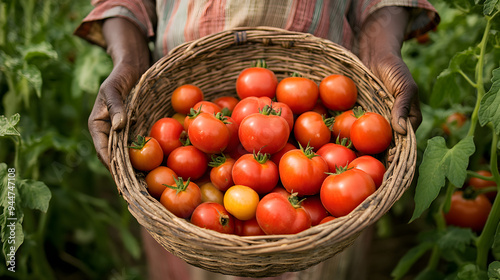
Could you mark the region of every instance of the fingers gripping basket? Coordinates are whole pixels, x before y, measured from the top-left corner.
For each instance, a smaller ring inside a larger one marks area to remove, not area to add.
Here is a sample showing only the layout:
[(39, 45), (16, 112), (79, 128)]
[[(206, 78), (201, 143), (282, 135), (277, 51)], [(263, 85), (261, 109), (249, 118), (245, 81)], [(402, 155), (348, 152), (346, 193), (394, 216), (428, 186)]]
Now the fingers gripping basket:
[(416, 161), (416, 148), (415, 137), (410, 126), (408, 135), (394, 134), (394, 140), (385, 157), (387, 170), (382, 186), (371, 196), (349, 215), (325, 224), (319, 225), (295, 235), (278, 235), (247, 237), (223, 234), (195, 226), (185, 220), (178, 218), (165, 209), (161, 204), (148, 194), (143, 174), (135, 172), (129, 160), (127, 145), (138, 134), (146, 135), (155, 120), (175, 114), (169, 102), (171, 94), (176, 87), (188, 83), (197, 85), (204, 91), (206, 101), (221, 95), (235, 94), (235, 82), (238, 74), (257, 59), (265, 59), (269, 68), (275, 72), (279, 80), (296, 72), (319, 83), (323, 77), (335, 73), (341, 73), (353, 79), (358, 88), (358, 102), (365, 110), (377, 112), (389, 119), (393, 100), (379, 80), (352, 54), (343, 48), (329, 41), (307, 34), (269, 28), (251, 28), (230, 30), (208, 36), (193, 42), (181, 45), (156, 63), (144, 74), (126, 102), (127, 114), (127, 124), (124, 130), (112, 133), (110, 140), (111, 170), (120, 193), (129, 205), (129, 210), (163, 247), (193, 265), (212, 271), (230, 275), (260, 277), (277, 275), (284, 272), (302, 270), (328, 259), (352, 244), (362, 230), (376, 221), (389, 210), (409, 186), (414, 174)]

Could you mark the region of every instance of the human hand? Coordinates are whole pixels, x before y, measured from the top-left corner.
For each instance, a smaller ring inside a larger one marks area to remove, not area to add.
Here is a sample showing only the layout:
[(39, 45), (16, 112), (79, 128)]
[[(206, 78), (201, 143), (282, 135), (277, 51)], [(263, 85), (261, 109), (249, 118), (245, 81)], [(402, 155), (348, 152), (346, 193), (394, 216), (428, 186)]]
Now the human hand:
[(408, 68), (401, 57), (401, 47), (404, 40), (405, 32), (409, 17), (408, 11), (403, 7), (387, 7), (379, 9), (368, 18), (363, 27), (360, 36), (360, 47), (359, 51), (360, 58), (384, 84), (390, 93), (396, 98), (392, 109), (391, 122), (393, 129), (400, 134), (407, 134), (407, 119), (411, 122), (413, 129), (416, 130), (422, 121), (418, 95), (418, 88)]
[(110, 167), (110, 161), (108, 153), (108, 145), (109, 135), (112, 131), (124, 128), (126, 115), (123, 101), (143, 73), (146, 71), (150, 64), (150, 55), (146, 39), (136, 26), (128, 20), (121, 18), (111, 18), (104, 21), (103, 26), (103, 32), (107, 45), (107, 51), (110, 55), (113, 61), (114, 66), (112, 71), (105, 81), (101, 85), (93, 108), (88, 120), (88, 125), (98, 157), (103, 164), (109, 169)]

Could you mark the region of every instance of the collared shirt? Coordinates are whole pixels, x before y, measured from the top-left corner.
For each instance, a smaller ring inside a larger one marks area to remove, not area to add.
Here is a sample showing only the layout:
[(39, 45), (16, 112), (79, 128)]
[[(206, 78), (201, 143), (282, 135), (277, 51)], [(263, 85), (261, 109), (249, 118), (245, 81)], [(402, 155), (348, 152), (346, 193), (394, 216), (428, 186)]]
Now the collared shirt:
[(139, 27), (143, 34), (155, 42), (154, 58), (158, 59), (180, 44), (189, 41), (217, 32), (236, 27), (245, 27), (268, 26), (294, 31), (311, 33), (316, 36), (328, 39), (349, 49), (353, 48), (363, 24), (370, 14), (385, 6), (401, 6), (411, 8), (411, 18), (406, 33), (406, 39), (426, 32), (434, 27), (439, 22), (439, 17), (435, 9), (428, 1), (420, 0), (266, 0), (159, 0), (155, 1), (121, 0), (93, 0), (92, 3), (95, 7), (76, 30), (75, 34), (95, 44), (106, 47), (101, 28), (103, 19), (114, 17), (123, 17), (129, 19)]

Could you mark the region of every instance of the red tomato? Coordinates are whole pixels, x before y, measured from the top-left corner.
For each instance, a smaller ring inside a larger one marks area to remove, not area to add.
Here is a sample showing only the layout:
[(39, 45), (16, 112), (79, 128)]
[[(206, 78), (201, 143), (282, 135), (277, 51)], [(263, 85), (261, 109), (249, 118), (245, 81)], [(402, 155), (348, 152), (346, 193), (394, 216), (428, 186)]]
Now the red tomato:
[(376, 188), (372, 178), (366, 172), (356, 169), (349, 169), (341, 173), (329, 175), (324, 181), (321, 187), (320, 196), (322, 203), (329, 213), (336, 217), (344, 216), (350, 213), (368, 197), (375, 192)]
[(377, 159), (373, 157), (368, 155), (364, 155), (355, 159), (349, 163), (348, 168), (355, 168), (363, 171), (370, 175), (374, 181), (376, 188), (378, 188), (382, 184), (384, 175), (386, 171), (384, 164)]
[(456, 130), (460, 128), (464, 125), (467, 120), (467, 116), (464, 114), (459, 112), (455, 112), (451, 114), (446, 118), (445, 123), (442, 124), (442, 128), (445, 134), (450, 135), (452, 131)]
[(171, 104), (174, 110), (179, 113), (184, 114), (188, 114), (193, 106), (197, 103), (203, 100), (204, 96), (202, 91), (198, 86), (188, 84), (180, 86), (174, 90), (171, 96)]
[(319, 225), (320, 224), (323, 224), (335, 219), (335, 217), (333, 216), (328, 216), (324, 218), (320, 221)]
[[(221, 112), (221, 110), (223, 109), (213, 102), (209, 101), (201, 101), (197, 103), (191, 108), (195, 111), (197, 111), (205, 113), (215, 114)], [(190, 113), (192, 112), (190, 109)]]
[(186, 180), (190, 178), (193, 180), (197, 180), (203, 176), (208, 167), (208, 160), (207, 155), (195, 147), (191, 145), (187, 146), (183, 146), (179, 147), (172, 151), (167, 159), (167, 167), (171, 168), (176, 174)]
[(254, 113), (259, 113), (259, 110), (262, 110), (266, 105), (270, 106), (272, 102), (271, 98), (265, 97), (248, 97), (243, 99), (237, 104), (233, 110), (231, 117), (235, 120), (239, 126), (241, 122), (245, 117)]
[(477, 232), (482, 230), (485, 224), (492, 207), (491, 203), (487, 197), (483, 194), (479, 194), (474, 198), (465, 198), (463, 191), (458, 190), (452, 195), (450, 207), (449, 211), (444, 215), (447, 223), (449, 225), (466, 228), (470, 228)]
[(286, 146), (279, 151), (273, 154), (272, 154), (270, 159), (278, 166), (282, 156), (287, 152), (291, 150), (297, 149), (297, 147), (293, 144), (289, 142), (288, 142), (284, 145)]
[(277, 78), (273, 71), (266, 68), (260, 67), (252, 67), (243, 70), (238, 76), (236, 82), (236, 91), (240, 99), (253, 96), (258, 97), (264, 97), (274, 98), (276, 93), (276, 88), (278, 84)]
[(256, 191), (259, 194), (264, 194), (270, 192), (277, 184), (279, 180), (279, 174), (277, 165), (269, 159), (269, 155), (257, 153), (258, 154), (247, 154), (242, 156), (234, 163), (232, 171), (232, 177), (235, 185), (244, 185), (249, 187)]
[(149, 171), (157, 167), (162, 163), (163, 159), (163, 152), (160, 145), (156, 139), (151, 137), (145, 137), (138, 135), (136, 140), (129, 148), (129, 155), (132, 166), (136, 169), (140, 171)]
[(265, 235), (264, 231), (261, 229), (255, 217), (251, 219), (244, 221), (240, 220), (236, 220), (235, 223), (235, 234), (241, 236), (256, 236)]
[(294, 127), (294, 135), (296, 140), (303, 146), (307, 146), (308, 144), (316, 150), (317, 150), (324, 145), (330, 142), (331, 136), (332, 135), (331, 130), (334, 120), (333, 118), (329, 118), (325, 119), (322, 115), (313, 111), (309, 111), (303, 113), (296, 119)]
[(338, 168), (347, 166), (348, 164), (356, 159), (356, 155), (354, 151), (342, 145), (333, 143), (327, 143), (315, 152), (319, 155), (325, 160), (328, 165), (329, 172), (335, 173)]
[(166, 187), (165, 185), (172, 185), (176, 183), (174, 179), (178, 177), (173, 170), (167, 167), (163, 166), (158, 166), (158, 167), (150, 171), (145, 178), (146, 183), (147, 185), (148, 191), (154, 198), (159, 199), (161, 195)]
[(199, 187), (188, 179), (187, 181), (183, 181), (180, 177), (175, 180), (175, 185), (169, 186), (164, 190), (160, 198), (160, 203), (165, 206), (168, 210), (178, 217), (183, 218), (189, 218), (195, 209), (201, 202), (201, 193)]
[(313, 226), (318, 225), (321, 221), (321, 220), (330, 215), (326, 209), (324, 207), (322, 203), (319, 195), (313, 195), (315, 196), (310, 196), (306, 198), (301, 202), (301, 206), (304, 208), (311, 218), (311, 225)]
[(207, 113), (200, 113), (193, 121), (190, 125), (188, 131), (189, 139), (193, 146), (206, 153), (210, 154), (215, 153), (219, 153), (227, 147), (230, 139), (230, 131), (224, 122), (220, 119), (215, 115)]
[(294, 114), (300, 114), (304, 112), (312, 110), (315, 106), (317, 102), (319, 95), (319, 91), (318, 87), (316, 83), (310, 79), (302, 77), (289, 77), (280, 81), (277, 87), (276, 92), (276, 98), (278, 102), (282, 102), (288, 105)]
[(392, 129), (389, 122), (380, 114), (372, 112), (365, 112), (364, 114), (360, 115), (352, 125), (350, 133), (350, 138), (356, 150), (364, 154), (377, 154), (386, 150), (389, 146), (392, 140)]
[(241, 144), (248, 152), (257, 152), (273, 154), (281, 150), (287, 143), (290, 133), (289, 126), (285, 119), (280, 116), (274, 115), (269, 111), (274, 111), (269, 107), (266, 111), (266, 109), (261, 113), (256, 113), (245, 117), (240, 124), (238, 133)]
[[(468, 181), (468, 185), (473, 187), (476, 189), (482, 189), (492, 187), (496, 187), (497, 185), (495, 181), (490, 181), (475, 177), (471, 177)], [(492, 173), (490, 171), (486, 170), (477, 170), (476, 173), (483, 176), (488, 177), (492, 177)], [(491, 191), (493, 192), (486, 192), (485, 195), (492, 201), (494, 200), (496, 195), (496, 191)]]
[(284, 103), (280, 102), (273, 102), (272, 104), (272, 108), (277, 112), (279, 116), (283, 117), (287, 122), (291, 132), (294, 126), (294, 115), (292, 111), (289, 106)]
[(307, 147), (304, 149), (297, 149), (286, 152), (282, 157), (279, 163), (279, 171), (281, 182), (286, 190), (291, 193), (298, 193), (299, 196), (312, 195), (317, 194), (321, 187), (322, 182), (326, 178), (328, 170), (328, 166), (326, 162), (323, 158), (312, 151), (312, 147)]
[(224, 116), (224, 122), (229, 131), (230, 136), (228, 144), (225, 150), (223, 151), (226, 153), (231, 153), (231, 152), (236, 150), (240, 144), (240, 142), (238, 134), (239, 126), (233, 118), (228, 116)]
[(351, 109), (357, 101), (357, 89), (355, 84), (353, 80), (346, 76), (338, 74), (334, 74), (324, 78), (321, 82), (319, 86), (319, 91), (320, 99), (322, 102), (328, 109), (336, 111), (345, 111)]
[(316, 104), (312, 110), (313, 111), (318, 113), (323, 116), (327, 117), (331, 115), (330, 114), (328, 110), (321, 101), (319, 98)]
[(232, 96), (222, 96), (213, 100), (213, 104), (214, 103), (220, 107), (221, 109), (228, 108), (226, 109), (230, 111), (228, 112), (232, 112), (234, 108), (239, 101), (238, 99)]
[(223, 155), (216, 157), (212, 157), (212, 161), (209, 164), (212, 168), (210, 172), (210, 179), (214, 186), (220, 190), (224, 192), (230, 187), (234, 185), (232, 176), (232, 172), (233, 166), (235, 162), (235, 159), (229, 158)]
[(350, 132), (352, 125), (357, 118), (354, 115), (353, 110), (349, 110), (343, 112), (335, 117), (335, 121), (333, 125), (332, 132), (334, 137), (336, 138), (340, 138), (341, 139), (346, 138), (350, 139)]
[(234, 150), (228, 151), (227, 151), (230, 157), (236, 160), (237, 159), (243, 155), (245, 154), (249, 154), (249, 152), (245, 150), (245, 148), (239, 142), (239, 144)]
[(161, 118), (155, 122), (151, 128), (149, 135), (154, 138), (158, 141), (166, 158), (170, 153), (171, 151), (178, 147), (182, 145), (180, 138), (184, 128), (180, 122), (175, 119), (171, 118)]
[(263, 197), (257, 206), (256, 214), (256, 218), (259, 225), (264, 232), (269, 235), (274, 234), (295, 234), (311, 227), (311, 218), (307, 212), (300, 205), (296, 196), (292, 196), (292, 198), (288, 198), (279, 193), (269, 193)]
[(204, 202), (197, 207), (192, 214), (191, 219), (191, 223), (200, 227), (213, 230), (222, 233), (233, 234), (235, 229), (234, 222), (234, 218), (221, 204), (213, 202)]

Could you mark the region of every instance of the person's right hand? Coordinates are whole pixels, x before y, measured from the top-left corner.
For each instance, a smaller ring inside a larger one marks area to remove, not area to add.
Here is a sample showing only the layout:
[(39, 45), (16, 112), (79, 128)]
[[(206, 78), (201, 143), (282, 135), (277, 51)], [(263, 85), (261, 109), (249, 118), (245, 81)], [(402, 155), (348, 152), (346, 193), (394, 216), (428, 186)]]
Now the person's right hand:
[(111, 130), (118, 130), (124, 128), (126, 115), (123, 101), (141, 76), (146, 71), (150, 65), (150, 55), (147, 38), (140, 31), (132, 22), (126, 19), (118, 18), (110, 18), (105, 20), (102, 27), (103, 35), (107, 44), (107, 51), (113, 61), (113, 70), (107, 78), (101, 85), (91, 113), (88, 120), (88, 125), (98, 157), (103, 164), (109, 169), (110, 167), (110, 161), (108, 153), (108, 141)]

